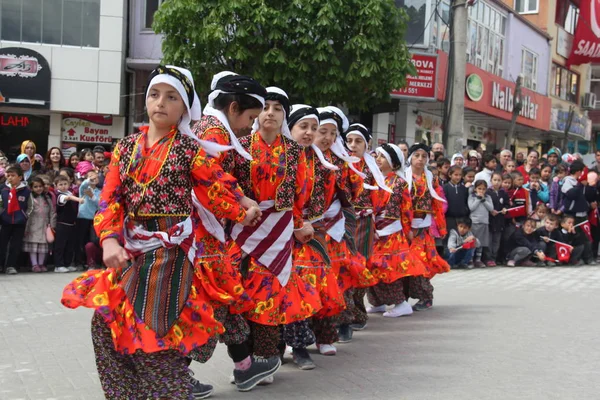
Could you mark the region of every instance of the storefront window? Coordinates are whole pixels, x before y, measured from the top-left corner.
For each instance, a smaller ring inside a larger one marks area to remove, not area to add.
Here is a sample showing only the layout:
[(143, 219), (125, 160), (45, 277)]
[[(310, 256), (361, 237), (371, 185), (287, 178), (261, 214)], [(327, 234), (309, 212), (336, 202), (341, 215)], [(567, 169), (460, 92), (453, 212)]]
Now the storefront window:
[(474, 6), (469, 8), (467, 55), (468, 62), (497, 75), (502, 77), (503, 71), (503, 58), (506, 24), (506, 16), (497, 9), (483, 2), (479, 2)]
[(36, 145), (38, 153), (45, 155), (47, 149), (48, 137), (50, 125), (50, 117), (42, 115), (33, 115), (6, 113), (0, 112), (0, 148), (12, 162), (20, 153), (20, 145), (25, 140), (32, 140)]
[(425, 43), (426, 16), (427, 0), (395, 0), (396, 6), (404, 9), (408, 15), (408, 24), (404, 39), (410, 45), (424, 45)]
[(0, 38), (4, 40), (88, 47), (99, 47), (100, 0), (0, 0), (1, 7), (0, 30)]
[(536, 56), (538, 55), (527, 49), (523, 48), (522, 51), (521, 68), (521, 72), (524, 78), (523, 85), (525, 87), (532, 90), (537, 90), (537, 67), (538, 57)]
[(557, 64), (553, 64), (551, 70), (553, 86), (551, 93), (554, 96), (573, 103), (578, 103), (579, 75)]

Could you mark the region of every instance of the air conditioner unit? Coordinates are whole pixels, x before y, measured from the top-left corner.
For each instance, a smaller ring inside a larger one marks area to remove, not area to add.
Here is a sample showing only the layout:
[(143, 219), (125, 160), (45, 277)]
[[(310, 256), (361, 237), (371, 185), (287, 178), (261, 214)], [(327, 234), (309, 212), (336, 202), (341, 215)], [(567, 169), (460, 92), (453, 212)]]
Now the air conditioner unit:
[(585, 93), (583, 98), (582, 107), (584, 109), (595, 109), (596, 105), (596, 95), (597, 94), (588, 92), (589, 93)]

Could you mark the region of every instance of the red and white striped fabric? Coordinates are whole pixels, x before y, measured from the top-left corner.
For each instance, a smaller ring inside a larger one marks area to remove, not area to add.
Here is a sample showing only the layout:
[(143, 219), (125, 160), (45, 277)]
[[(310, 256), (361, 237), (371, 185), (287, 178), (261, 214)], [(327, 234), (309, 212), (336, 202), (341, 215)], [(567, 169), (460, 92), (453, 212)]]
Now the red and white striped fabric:
[(177, 246), (181, 247), (187, 253), (188, 259), (192, 262), (194, 261), (193, 236), (192, 237), (193, 229), (190, 217), (174, 226), (167, 232), (160, 231), (154, 232), (149, 231), (138, 225), (130, 221), (125, 222), (126, 229), (124, 231), (125, 248), (129, 254), (135, 257), (161, 247), (170, 248)]
[(394, 220), (379, 216), (375, 218), (377, 236), (382, 237), (388, 236), (396, 233), (402, 231), (402, 225), (400, 220)]
[(342, 211), (341, 202), (337, 199), (332, 202), (332, 203), (326, 212), (319, 218), (310, 221), (314, 227), (316, 223), (323, 221), (325, 226), (327, 230), (327, 234), (334, 240), (339, 243), (342, 241), (345, 231), (345, 218)]
[(274, 207), (274, 201), (264, 201), (259, 204), (262, 214), (260, 222), (255, 226), (249, 227), (238, 224), (234, 225), (230, 236), (242, 250), (260, 264), (276, 275), (282, 286), (286, 285), (289, 279), (292, 268), (293, 224), (293, 211), (277, 211)]

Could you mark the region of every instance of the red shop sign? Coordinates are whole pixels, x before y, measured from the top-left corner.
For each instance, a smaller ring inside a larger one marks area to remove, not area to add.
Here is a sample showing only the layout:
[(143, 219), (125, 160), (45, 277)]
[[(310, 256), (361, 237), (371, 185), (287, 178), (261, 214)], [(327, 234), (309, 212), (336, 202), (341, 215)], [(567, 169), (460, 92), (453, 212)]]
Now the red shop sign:
[(397, 98), (415, 98), (436, 100), (436, 90), (438, 58), (437, 55), (418, 53), (413, 53), (411, 60), (417, 71), (417, 75), (413, 76), (407, 75), (406, 80), (407, 84), (404, 88), (392, 91), (391, 96)]
[(571, 53), (567, 61), (567, 67), (574, 65), (579, 65), (587, 63), (600, 61), (600, 0), (581, 0), (579, 6), (579, 15), (574, 37), (573, 45)]

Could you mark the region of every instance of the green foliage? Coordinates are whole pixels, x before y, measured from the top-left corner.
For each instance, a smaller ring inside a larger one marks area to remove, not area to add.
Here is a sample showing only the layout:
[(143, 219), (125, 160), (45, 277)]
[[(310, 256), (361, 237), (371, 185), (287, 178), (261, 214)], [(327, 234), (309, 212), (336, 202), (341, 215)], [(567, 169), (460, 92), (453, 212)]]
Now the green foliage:
[(415, 72), (410, 60), (410, 55), (403, 37), (407, 21), (406, 13), (395, 6), (395, 0), (166, 0), (155, 15), (154, 30), (164, 35), (163, 50), (165, 62), (188, 67), (193, 71), (198, 91), (204, 94), (208, 93), (212, 75), (225, 69), (253, 77), (266, 86), (276, 85), (285, 90), (293, 101), (317, 105), (344, 104), (353, 109), (366, 109), (374, 105), (390, 101), (389, 94), (393, 89), (404, 87), (406, 75)]

